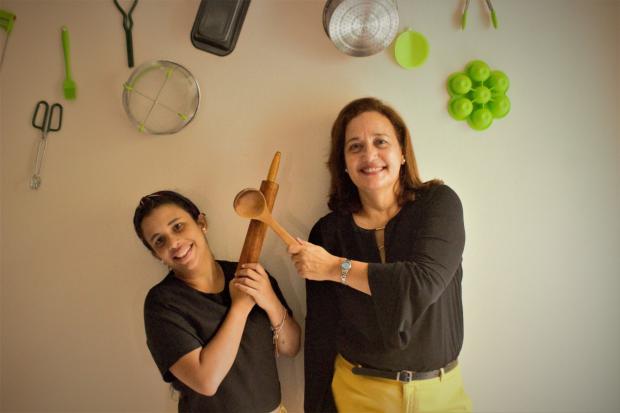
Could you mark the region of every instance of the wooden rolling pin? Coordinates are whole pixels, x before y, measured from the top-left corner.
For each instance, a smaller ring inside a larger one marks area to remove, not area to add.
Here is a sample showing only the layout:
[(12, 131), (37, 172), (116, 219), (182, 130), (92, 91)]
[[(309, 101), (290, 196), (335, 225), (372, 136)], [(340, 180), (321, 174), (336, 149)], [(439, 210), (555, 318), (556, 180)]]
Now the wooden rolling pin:
[[(239, 260), (238, 270), (241, 264), (258, 262), (260, 256), (263, 243), (266, 235), (267, 225), (257, 220), (252, 219), (249, 224), (244, 243)], [(271, 213), (274, 204), (279, 186), (275, 181), (279, 167), (281, 154), (278, 150), (275, 155), (271, 163), (267, 177), (261, 184), (260, 189), (266, 200), (268, 209)]]

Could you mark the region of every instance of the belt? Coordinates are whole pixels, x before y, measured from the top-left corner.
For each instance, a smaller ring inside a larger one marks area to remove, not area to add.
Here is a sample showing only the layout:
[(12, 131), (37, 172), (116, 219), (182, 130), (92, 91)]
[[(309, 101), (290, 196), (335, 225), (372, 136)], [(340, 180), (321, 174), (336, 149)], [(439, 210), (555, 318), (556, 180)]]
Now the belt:
[(443, 367), (443, 368), (436, 370), (421, 372), (417, 372), (408, 370), (394, 371), (389, 371), (370, 368), (359, 366), (352, 367), (353, 374), (367, 376), (389, 379), (407, 383), (416, 380), (424, 380), (439, 377), (452, 370), (458, 365), (458, 361), (454, 360)]

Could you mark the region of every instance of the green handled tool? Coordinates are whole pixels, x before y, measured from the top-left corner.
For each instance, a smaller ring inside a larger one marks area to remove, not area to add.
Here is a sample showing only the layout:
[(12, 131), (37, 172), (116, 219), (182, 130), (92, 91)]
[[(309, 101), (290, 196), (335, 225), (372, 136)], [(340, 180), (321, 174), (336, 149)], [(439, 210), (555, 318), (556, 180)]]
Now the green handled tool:
[(486, 3), (488, 8), (491, 15), (492, 23), (494, 28), (497, 29), (498, 27), (498, 23), (495, 11), (490, 0), (486, 0)]
[[(491, 17), (491, 21), (494, 28), (497, 29), (498, 27), (498, 22), (496, 14), (492, 4), (490, 0), (485, 0), (488, 9)], [(467, 18), (468, 8), (471, 0), (465, 0), (465, 3), (461, 17), (461, 30), (465, 30), (467, 22)]]
[(461, 29), (464, 30), (465, 30), (467, 21), (467, 13), (470, 2), (470, 0), (466, 0), (462, 15), (461, 20)]
[(76, 97), (76, 91), (77, 87), (75, 81), (71, 78), (70, 59), (70, 50), (69, 35), (67, 27), (63, 26), (61, 30), (61, 36), (64, 55), (66, 77), (63, 83), (64, 97), (68, 100), (74, 100)]
[(2, 52), (0, 59), (0, 68), (2, 67), (2, 63), (4, 59), (9, 37), (14, 25), (14, 22), (16, 18), (15, 14), (12, 13), (5, 10), (0, 10), (0, 29), (5, 30), (6, 32), (6, 40)]

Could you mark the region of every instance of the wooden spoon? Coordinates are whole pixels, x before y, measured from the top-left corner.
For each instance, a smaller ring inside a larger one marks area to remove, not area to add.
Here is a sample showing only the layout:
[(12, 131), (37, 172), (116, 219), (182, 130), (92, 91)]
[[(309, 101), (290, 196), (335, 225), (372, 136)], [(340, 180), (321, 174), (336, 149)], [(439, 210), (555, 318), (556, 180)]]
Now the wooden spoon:
[(264, 195), (257, 189), (248, 188), (241, 191), (237, 194), (234, 200), (233, 205), (236, 212), (240, 217), (258, 220), (270, 226), (275, 233), (288, 245), (293, 245), (298, 243), (272, 216), (268, 209)]

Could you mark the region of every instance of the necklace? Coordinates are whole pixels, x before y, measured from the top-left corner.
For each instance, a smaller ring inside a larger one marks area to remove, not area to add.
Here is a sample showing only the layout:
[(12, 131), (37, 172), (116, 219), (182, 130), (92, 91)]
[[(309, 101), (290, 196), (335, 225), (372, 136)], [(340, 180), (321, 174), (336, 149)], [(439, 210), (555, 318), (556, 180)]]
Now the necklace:
[(384, 231), (385, 227), (381, 227), (383, 228), (377, 228), (373, 231), (375, 231), (375, 238), (379, 252), (381, 260), (384, 264), (386, 258), (385, 257), (385, 250), (384, 235)]

